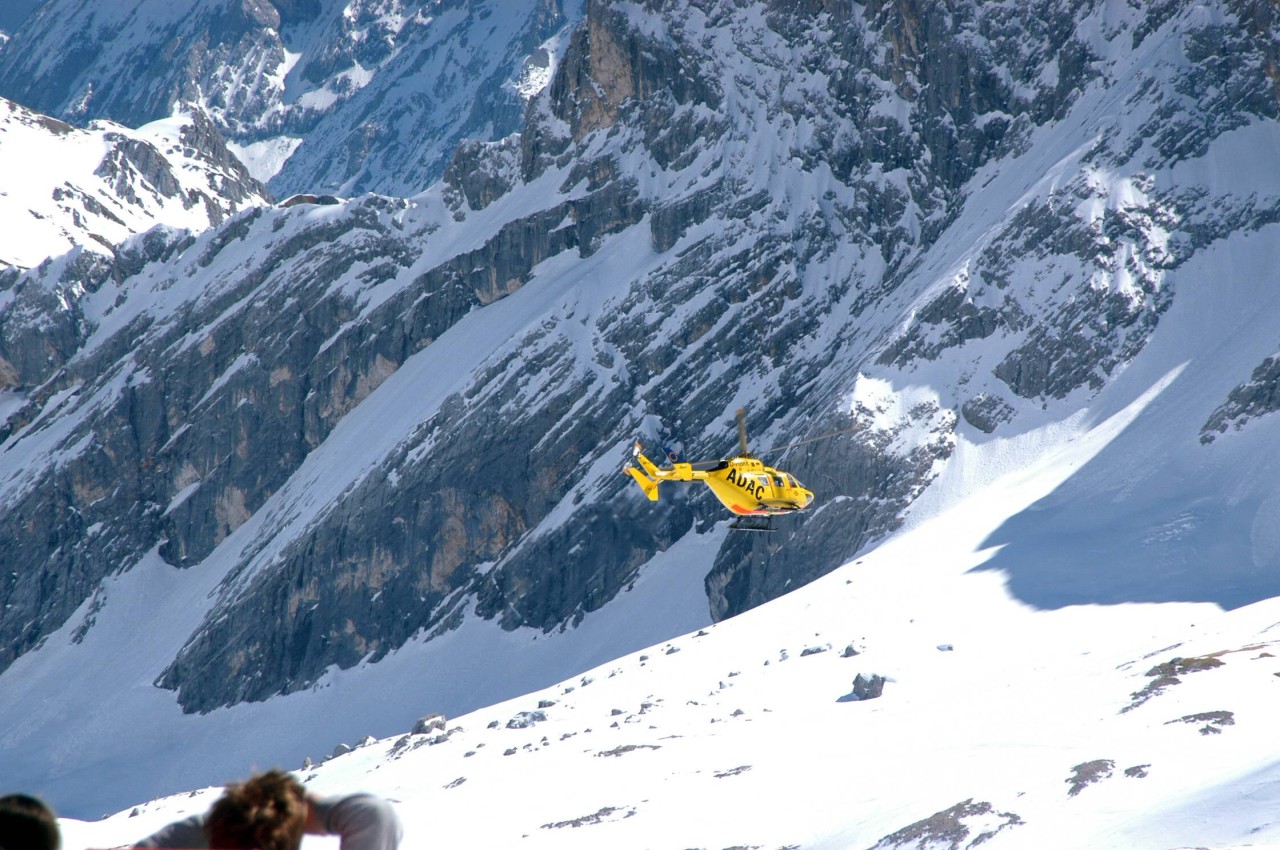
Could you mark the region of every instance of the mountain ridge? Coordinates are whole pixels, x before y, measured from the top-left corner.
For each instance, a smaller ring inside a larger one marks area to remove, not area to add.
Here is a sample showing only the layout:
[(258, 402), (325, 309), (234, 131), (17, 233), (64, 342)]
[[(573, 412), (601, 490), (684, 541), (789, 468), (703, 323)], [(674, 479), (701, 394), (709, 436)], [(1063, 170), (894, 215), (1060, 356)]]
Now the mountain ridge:
[(261, 180), (280, 198), (309, 191), (350, 196), (372, 191), (405, 196), (425, 189), (440, 176), (453, 148), (463, 140), (500, 138), (516, 130), (528, 95), (554, 69), (558, 34), (580, 15), (581, 1), (531, 0), (519, 3), (307, 0), (303, 2), (204, 0), (180, 11), (144, 0), (102, 6), (85, 0), (56, 0), (27, 18), (0, 53), (0, 93), (32, 108), (75, 122), (104, 117), (133, 127), (193, 108), (207, 113)]

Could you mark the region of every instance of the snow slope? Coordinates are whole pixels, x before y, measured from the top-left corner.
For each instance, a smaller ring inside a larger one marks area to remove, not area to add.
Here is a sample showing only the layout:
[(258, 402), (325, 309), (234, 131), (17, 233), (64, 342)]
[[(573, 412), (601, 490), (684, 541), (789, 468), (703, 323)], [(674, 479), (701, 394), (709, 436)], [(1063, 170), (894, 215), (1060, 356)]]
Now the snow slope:
[[(807, 587), (744, 615), (610, 661), (544, 689), (449, 720), (445, 736), (435, 732), (366, 741), (353, 752), (298, 773), (319, 794), (368, 789), (393, 799), (406, 827), (405, 847), (823, 848), (1131, 848), (1280, 846), (1280, 780), (1272, 721), (1280, 701), (1280, 600), (1270, 600), (1228, 612), (1209, 604), (1134, 604), (1037, 610), (1012, 598), (1001, 575), (983, 568), (994, 554), (986, 541), (1001, 521), (1030, 506), (1092, 461), (1171, 390), (1165, 384), (972, 494), (961, 503)], [(144, 804), (98, 823), (64, 822), (69, 850), (133, 841), (169, 820), (208, 807), (215, 789)], [(850, 696), (857, 675), (884, 677), (883, 696), (858, 701)], [(997, 451), (975, 447), (972, 462), (992, 469)], [(1152, 671), (1172, 663), (1180, 674), (1160, 687)], [(645, 579), (678, 583), (676, 572)], [(1057, 549), (1048, 541), (1029, 560)]]

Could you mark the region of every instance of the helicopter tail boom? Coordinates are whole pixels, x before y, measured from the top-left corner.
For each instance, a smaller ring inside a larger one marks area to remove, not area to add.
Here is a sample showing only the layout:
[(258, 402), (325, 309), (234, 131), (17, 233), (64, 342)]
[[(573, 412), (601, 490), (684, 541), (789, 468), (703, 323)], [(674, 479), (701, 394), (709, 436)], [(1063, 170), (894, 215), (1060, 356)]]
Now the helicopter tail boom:
[[(685, 462), (674, 463), (668, 468), (660, 468), (642, 453), (640, 444), (636, 442), (633, 452), (633, 458), (640, 468), (628, 464), (624, 469), (637, 483), (651, 501), (658, 501), (658, 486), (663, 481), (706, 481), (709, 473), (705, 470), (695, 469), (692, 464)], [(723, 468), (721, 463), (715, 469)]]

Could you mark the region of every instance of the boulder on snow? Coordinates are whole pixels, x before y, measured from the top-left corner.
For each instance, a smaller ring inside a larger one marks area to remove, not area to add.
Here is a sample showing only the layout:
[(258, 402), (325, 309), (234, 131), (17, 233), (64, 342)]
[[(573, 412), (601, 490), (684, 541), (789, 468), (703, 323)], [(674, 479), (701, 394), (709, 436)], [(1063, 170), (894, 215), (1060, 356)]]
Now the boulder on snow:
[(839, 698), (840, 702), (861, 701), (881, 697), (886, 680), (884, 676), (873, 674), (869, 675), (860, 673), (853, 679), (853, 688), (851, 692)]
[(854, 679), (852, 693), (860, 700), (877, 698), (882, 695), (886, 677), (874, 674), (869, 676), (860, 673)]
[(446, 726), (446, 719), (444, 715), (437, 713), (432, 713), (420, 718), (415, 725), (412, 731), (413, 734), (426, 734), (435, 731), (444, 731)]
[(537, 723), (547, 720), (546, 715), (542, 710), (534, 711), (520, 712), (509, 720), (506, 725), (508, 729), (527, 728)]

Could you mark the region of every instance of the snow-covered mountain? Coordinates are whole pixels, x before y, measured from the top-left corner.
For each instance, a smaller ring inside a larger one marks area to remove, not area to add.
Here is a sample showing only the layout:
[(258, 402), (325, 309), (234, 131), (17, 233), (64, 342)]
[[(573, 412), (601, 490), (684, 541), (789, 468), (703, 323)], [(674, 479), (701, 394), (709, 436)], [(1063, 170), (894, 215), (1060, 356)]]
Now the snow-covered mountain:
[(117, 244), (158, 224), (198, 231), (220, 223), (239, 210), (268, 202), (265, 191), (228, 151), (204, 115), (193, 113), (131, 129), (105, 122), (95, 122), (87, 128), (77, 128), (0, 98), (0, 166), (5, 176), (0, 195), (0, 213), (6, 226), (0, 232), (0, 267), (28, 268), (77, 248), (111, 257)]
[(0, 95), (74, 122), (103, 117), (133, 127), (196, 108), (208, 114), (254, 173), (280, 197), (306, 192), (409, 194), (424, 189), (439, 176), (451, 152), (462, 139), (496, 139), (517, 130), (526, 100), (548, 79), (558, 52), (558, 34), (581, 15), (581, 2), (552, 0), (211, 0), (174, 4), (155, 0), (50, 0), (22, 22), (0, 54)]
[[(1023, 847), (1065, 825), (1115, 847), (1229, 842), (1274, 829), (1245, 799), (1199, 833), (1158, 833), (1159, 819), (1113, 819), (1175, 795), (1222, 807), (1220, 794), (1275, 801), (1263, 723), (1275, 669), (1266, 665), (1278, 585), (1276, 23), (1270, 5), (1219, 3), (589, 3), (517, 136), (460, 146), (442, 182), (409, 197), (255, 208), (194, 239), (155, 231), (107, 269), (58, 262), (4, 280), (5, 328), (66, 329), (55, 351), (2, 353), (0, 764), (73, 815), (95, 815), (370, 735), (397, 737), (425, 712), (465, 717), (457, 740), (387, 761), (394, 739), (321, 769), (324, 783), (368, 781), (405, 803), (460, 813), (546, 765), (565, 807), (532, 793), (520, 831), (550, 843), (598, 840), (623, 846), (927, 846), (932, 822), (959, 847), (1003, 825), (992, 841)], [(757, 447), (812, 441), (772, 457), (819, 494), (774, 535), (732, 535), (703, 491), (665, 492), (656, 506), (617, 472), (636, 434), (712, 458), (733, 450), (732, 412), (741, 405)], [(697, 792), (762, 801), (742, 833), (662, 831)], [(471, 785), (396, 779), (403, 767), (516, 749)], [(606, 701), (653, 733), (572, 749)], [(487, 724), (559, 699), (532, 738), (506, 743)], [(841, 702), (855, 673), (890, 677), (880, 702)], [(853, 786), (810, 766), (814, 750), (865, 782)], [(654, 767), (632, 786), (600, 764)], [(500, 822), (476, 846), (510, 846)], [(1206, 704), (1229, 681), (1241, 703)], [(896, 744), (909, 735), (922, 743), (910, 757)]]

